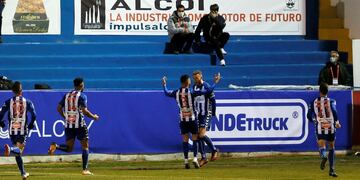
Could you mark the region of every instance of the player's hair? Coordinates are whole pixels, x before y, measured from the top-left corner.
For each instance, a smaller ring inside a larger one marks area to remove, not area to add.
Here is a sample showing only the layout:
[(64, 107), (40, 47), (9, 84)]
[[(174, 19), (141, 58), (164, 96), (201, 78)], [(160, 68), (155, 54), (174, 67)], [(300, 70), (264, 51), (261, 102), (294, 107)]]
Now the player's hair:
[(212, 4), (210, 7), (210, 11), (219, 11), (219, 8), (218, 4)]
[(85, 82), (83, 80), (83, 78), (78, 77), (73, 80), (74, 87), (78, 87), (82, 84), (81, 83)]
[(186, 74), (184, 76), (183, 74), (180, 78), (180, 82), (182, 83), (186, 83), (188, 80), (189, 78), (190, 80), (190, 76)]
[(197, 75), (198, 74), (202, 75), (202, 72), (199, 70), (195, 70), (193, 73), (193, 75)]
[(333, 53), (337, 54), (338, 57), (339, 55), (338, 51), (334, 51), (334, 50), (330, 52), (330, 55), (334, 54)]
[(320, 93), (324, 95), (327, 95), (328, 93), (328, 84), (326, 83), (321, 83), (319, 89)]
[(16, 94), (18, 94), (22, 92), (21, 83), (18, 81), (14, 82), (14, 84), (12, 86), (12, 91)]
[(176, 7), (178, 11), (181, 7), (181, 9), (185, 9), (184, 5), (180, 4), (178, 5), (176, 6), (178, 7)]

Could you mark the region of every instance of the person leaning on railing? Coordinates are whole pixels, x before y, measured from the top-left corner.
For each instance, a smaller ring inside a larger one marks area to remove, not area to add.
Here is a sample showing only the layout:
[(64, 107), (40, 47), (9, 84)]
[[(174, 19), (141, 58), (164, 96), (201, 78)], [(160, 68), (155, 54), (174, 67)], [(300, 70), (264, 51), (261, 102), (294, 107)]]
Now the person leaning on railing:
[(346, 65), (343, 63), (339, 61), (339, 53), (336, 51), (331, 51), (330, 56), (330, 60), (326, 64), (326, 65), (321, 71), (319, 75), (319, 79), (318, 82), (319, 84), (324, 83), (326, 83), (330, 85), (342, 85), (351, 86), (351, 76), (347, 70)]
[(2, 13), (5, 6), (5, 4), (6, 0), (0, 0), (0, 43), (2, 43), (2, 36), (1, 38), (2, 34), (1, 32), (2, 26)]

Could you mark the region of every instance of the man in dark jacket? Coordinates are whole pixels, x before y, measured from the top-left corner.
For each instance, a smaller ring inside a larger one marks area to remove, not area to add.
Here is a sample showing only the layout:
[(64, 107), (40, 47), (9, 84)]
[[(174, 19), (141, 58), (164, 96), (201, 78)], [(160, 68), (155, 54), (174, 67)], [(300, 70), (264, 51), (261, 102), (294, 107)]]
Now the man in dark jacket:
[(331, 51), (330, 56), (331, 54), (330, 60), (322, 70), (320, 71), (318, 84), (325, 83), (326, 83), (330, 85), (344, 85), (351, 86), (351, 76), (348, 72), (344, 63), (340, 62), (339, 61), (339, 55), (337, 51)]
[(2, 36), (1, 38), (2, 32), (1, 34), (2, 26), (2, 13), (5, 6), (5, 0), (0, 0), (0, 43), (2, 43)]
[(191, 53), (191, 49), (194, 38), (193, 27), (189, 17), (185, 14), (185, 7), (182, 5), (177, 5), (177, 10), (173, 12), (172, 16), (169, 18), (167, 23), (168, 27), (168, 33), (171, 43), (171, 45), (175, 54), (179, 54), (180, 52), (185, 53)]
[(203, 32), (203, 36), (206, 42), (215, 50), (218, 57), (220, 61), (220, 65), (225, 66), (224, 54), (227, 52), (223, 49), (225, 45), (229, 39), (230, 36), (228, 32), (222, 32), (226, 25), (224, 17), (218, 14), (219, 8), (218, 4), (214, 4), (210, 6), (210, 13), (202, 17), (195, 32), (195, 40), (198, 44), (201, 40), (200, 33)]

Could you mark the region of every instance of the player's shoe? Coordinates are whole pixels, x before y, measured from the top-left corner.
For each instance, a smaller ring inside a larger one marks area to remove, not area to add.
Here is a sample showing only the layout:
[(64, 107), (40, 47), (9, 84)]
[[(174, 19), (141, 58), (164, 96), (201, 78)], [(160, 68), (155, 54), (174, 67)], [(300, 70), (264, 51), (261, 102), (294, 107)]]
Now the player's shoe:
[(88, 170), (83, 170), (82, 173), (82, 175), (93, 175), (93, 173)]
[(4, 147), (4, 156), (9, 156), (10, 154), (10, 146), (7, 144), (5, 144)]
[(213, 152), (212, 153), (210, 161), (216, 161), (219, 157), (219, 149), (218, 149)]
[(190, 169), (190, 164), (189, 163), (185, 163), (185, 169)]
[(27, 180), (27, 178), (31, 175), (28, 173), (26, 173), (22, 175), (23, 180)]
[(358, 151), (359, 152), (355, 152), (355, 156), (360, 156), (360, 152)]
[(224, 48), (221, 48), (221, 51), (223, 55), (227, 55), (227, 53)]
[(54, 142), (52, 143), (51, 144), (48, 150), (48, 154), (50, 155), (54, 155), (54, 154), (56, 150), (56, 143)]
[(325, 166), (327, 161), (327, 157), (323, 157), (325, 158), (322, 158), (320, 165), (320, 169), (323, 170), (325, 169)]
[(204, 158), (202, 159), (201, 159), (199, 163), (200, 167), (201, 167), (205, 166), (208, 162), (209, 161), (205, 158)]
[(329, 172), (329, 176), (336, 177), (338, 177), (337, 172), (336, 174), (335, 170), (331, 169)]
[(199, 163), (197, 159), (194, 159), (193, 162), (194, 167), (197, 169), (201, 168), (200, 167)]
[(223, 59), (221, 60), (220, 61), (220, 65), (222, 66), (226, 66), (226, 63), (224, 59)]

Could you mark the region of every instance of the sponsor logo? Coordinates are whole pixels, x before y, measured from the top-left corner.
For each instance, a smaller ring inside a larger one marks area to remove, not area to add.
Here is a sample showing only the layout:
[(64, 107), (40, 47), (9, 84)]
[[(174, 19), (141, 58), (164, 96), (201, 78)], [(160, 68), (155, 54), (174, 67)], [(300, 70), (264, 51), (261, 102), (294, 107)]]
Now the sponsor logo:
[[(50, 122), (48, 121), (42, 120), (44, 121), (36, 121), (34, 124), (34, 129), (30, 130), (28, 134), (28, 137), (50, 138), (53, 137), (64, 137), (65, 134), (64, 129), (64, 121), (62, 120), (57, 120), (52, 123), (53, 124), (48, 125), (46, 124)], [(0, 139), (8, 139), (9, 137), (9, 132), (8, 130), (4, 131), (1, 127), (0, 129)], [(89, 130), (92, 126), (94, 121), (93, 120), (88, 124), (88, 128)]]
[(9, 138), (9, 134), (8, 130), (5, 130), (4, 132), (3, 128), (0, 128), (0, 139), (8, 139)]
[(212, 120), (210, 128), (209, 135), (214, 140), (215, 144), (222, 145), (266, 145), (271, 144), (275, 145), (288, 144), (300, 144), (304, 142), (308, 135), (308, 122), (306, 118), (307, 106), (303, 100), (299, 99), (253, 99), (249, 100), (230, 99), (226, 100), (217, 100), (217, 112), (216, 117)]
[(105, 29), (105, 0), (81, 0), (81, 29)]
[(287, 0), (286, 4), (287, 8), (292, 9), (295, 7), (296, 1), (294, 0)]

